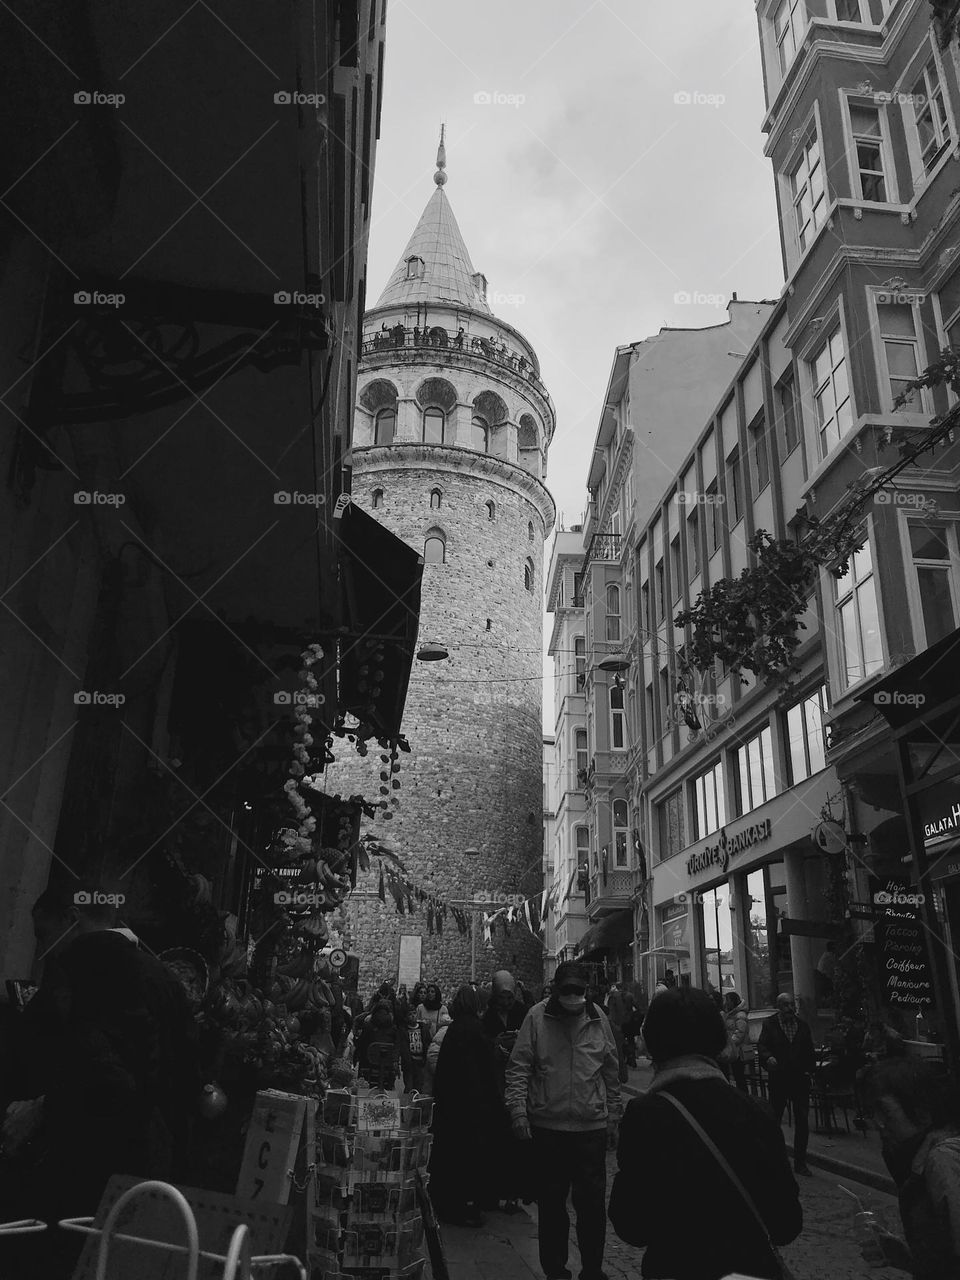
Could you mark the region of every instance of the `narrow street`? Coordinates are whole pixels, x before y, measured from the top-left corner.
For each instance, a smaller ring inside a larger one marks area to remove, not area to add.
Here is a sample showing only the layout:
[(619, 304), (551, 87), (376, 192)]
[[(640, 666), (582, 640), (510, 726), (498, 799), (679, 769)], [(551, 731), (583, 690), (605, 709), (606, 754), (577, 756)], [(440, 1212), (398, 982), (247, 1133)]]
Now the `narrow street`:
[[(816, 1170), (811, 1178), (799, 1180), (805, 1225), (801, 1237), (781, 1252), (797, 1280), (857, 1280), (871, 1276), (875, 1280), (891, 1280), (904, 1274), (889, 1268), (870, 1268), (862, 1261), (852, 1228), (852, 1203), (838, 1190), (835, 1176)], [(477, 1229), (444, 1226), (443, 1238), (452, 1280), (543, 1280), (537, 1253), (536, 1206), (528, 1206), (524, 1213), (512, 1216), (497, 1212), (487, 1214), (484, 1227)], [(609, 1234), (604, 1267), (610, 1280), (637, 1280), (642, 1254)], [(877, 1214), (883, 1228), (901, 1235), (896, 1199), (851, 1182), (850, 1187)], [(569, 1267), (575, 1278), (579, 1270), (578, 1254), (572, 1240)], [(616, 1157), (611, 1153), (608, 1164), (608, 1189), (616, 1170)], [(696, 1227), (696, 1209), (691, 1205), (691, 1229)]]

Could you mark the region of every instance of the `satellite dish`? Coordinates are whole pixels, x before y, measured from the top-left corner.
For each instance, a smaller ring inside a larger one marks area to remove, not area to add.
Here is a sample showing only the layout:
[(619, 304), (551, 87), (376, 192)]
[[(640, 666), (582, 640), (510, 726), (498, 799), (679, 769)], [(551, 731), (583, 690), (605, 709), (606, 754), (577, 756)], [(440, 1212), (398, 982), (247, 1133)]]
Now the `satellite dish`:
[(823, 821), (815, 829), (813, 835), (814, 842), (821, 851), (828, 854), (834, 854), (842, 852), (847, 846), (847, 837), (846, 833), (840, 824), (834, 821)]

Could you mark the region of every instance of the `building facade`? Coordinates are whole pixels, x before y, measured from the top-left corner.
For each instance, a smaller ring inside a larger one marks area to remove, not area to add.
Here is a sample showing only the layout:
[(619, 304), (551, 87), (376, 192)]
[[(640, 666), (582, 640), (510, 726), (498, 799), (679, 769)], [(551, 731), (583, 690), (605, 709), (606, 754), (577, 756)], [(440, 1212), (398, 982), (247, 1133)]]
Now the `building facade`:
[[(4, 83), (3, 187), (9, 197), (0, 235), (3, 311), (0, 376), (10, 401), (2, 444), (2, 648), (6, 674), (0, 695), (0, 969), (5, 978), (27, 977), (35, 951), (29, 908), (52, 876), (125, 876), (127, 915), (150, 944), (162, 935), (155, 891), (159, 870), (205, 875), (217, 908), (236, 913), (246, 872), (261, 860), (284, 805), (277, 764), (288, 752), (273, 696), (291, 684), (305, 639), (323, 639), (329, 656), (322, 673), (328, 708), (336, 709), (337, 549), (331, 524), (352, 433), (358, 328), (363, 313), (371, 194), (380, 116), (386, 19), (377, 0), (303, 7), (297, 22), (279, 23), (260, 6), (242, 1), (231, 8), (229, 29), (209, 14), (159, 2), (148, 15), (97, 2), (71, 11), (40, 5), (27, 26), (10, 13), (1, 20), (13, 74)], [(288, 501), (310, 476), (311, 506)]]
[[(414, 883), (471, 916), (473, 939), (448, 922), (442, 933), (430, 932), (422, 912), (399, 917), (364, 885), (350, 899), (349, 943), (361, 958), (362, 987), (396, 976), (400, 948), (419, 957), (422, 976), (449, 988), (478, 968), (508, 967), (532, 985), (541, 979), (541, 943), (523, 923), (494, 927), (489, 950), (480, 937), (484, 905), (541, 893), (543, 849), (542, 638), (543, 545), (556, 513), (543, 479), (556, 416), (533, 347), (518, 331), (494, 315), (486, 298), (486, 279), (474, 269), (445, 191), (445, 152), (441, 142), (433, 195), (380, 299), (365, 319), (352, 464), (352, 497), (424, 557), (420, 640), (443, 646), (447, 660), (417, 664), (407, 696), (404, 730), (411, 747), (388, 832)], [(333, 785), (347, 795), (358, 767), (332, 774)]]
[[(596, 779), (626, 803), (639, 832), (631, 955), (636, 976), (649, 988), (668, 972), (695, 985), (739, 989), (759, 1018), (780, 988), (794, 990), (809, 1018), (825, 1026), (838, 1002), (834, 952), (855, 953), (867, 1005), (912, 1038), (937, 1035), (958, 1012), (956, 963), (951, 964), (949, 997), (940, 1010), (890, 990), (884, 948), (872, 909), (879, 886), (912, 878), (896, 757), (884, 717), (891, 673), (952, 633), (960, 621), (958, 449), (950, 435), (857, 517), (864, 544), (848, 563), (825, 564), (803, 619), (796, 674), (787, 688), (740, 681), (722, 668), (679, 686), (675, 651), (688, 636), (672, 622), (704, 589), (754, 563), (748, 541), (759, 530), (793, 541), (850, 500), (851, 488), (897, 461), (897, 445), (917, 438), (956, 403), (943, 386), (899, 398), (905, 385), (960, 335), (957, 183), (960, 109), (957, 38), (944, 39), (931, 6), (916, 0), (782, 1), (758, 5), (767, 105), (764, 127), (776, 181), (786, 283), (777, 304), (768, 306), (735, 374), (717, 387), (695, 433), (681, 440), (666, 429), (683, 416), (664, 412), (654, 439), (673, 449), (657, 493), (632, 497), (609, 452), (619, 414), (625, 439), (639, 411), (610, 381), (590, 478), (591, 514), (584, 537), (587, 720)], [(957, 874), (950, 823), (960, 755), (951, 747), (942, 785), (927, 800), (928, 837), (940, 865), (936, 909), (941, 928), (960, 932), (951, 911)], [(616, 863), (616, 833), (598, 805), (591, 879)], [(625, 962), (613, 938), (603, 955), (613, 972)], [(596, 640), (600, 627), (610, 636), (607, 668)]]

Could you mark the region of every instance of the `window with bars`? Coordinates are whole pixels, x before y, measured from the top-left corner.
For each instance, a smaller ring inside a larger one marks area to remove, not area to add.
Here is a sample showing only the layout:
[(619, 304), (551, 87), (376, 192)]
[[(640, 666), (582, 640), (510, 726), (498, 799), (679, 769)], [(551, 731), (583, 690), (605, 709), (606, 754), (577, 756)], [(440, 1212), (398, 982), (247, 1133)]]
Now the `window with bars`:
[(883, 664), (883, 657), (875, 579), (869, 540), (862, 548), (851, 556), (845, 573), (838, 579), (834, 579), (834, 593), (835, 631), (839, 652), (840, 683), (842, 688), (847, 688), (880, 670)]
[(807, 697), (787, 710), (785, 719), (791, 783), (796, 785), (825, 767), (825, 745), (823, 723), (827, 707), (827, 690), (822, 686)]
[(740, 813), (745, 815), (775, 795), (774, 757), (771, 727), (767, 725), (760, 732), (738, 749), (736, 755)]
[(825, 458), (852, 426), (852, 409), (842, 331), (838, 325), (811, 364), (814, 387), (814, 400), (817, 422), (819, 455), (821, 459)]
[(798, 245), (801, 252), (806, 250), (824, 219), (827, 203), (819, 139), (814, 130), (802, 145), (797, 159), (789, 175)]
[(712, 766), (694, 779), (692, 784), (693, 792), (695, 828), (694, 838), (699, 839), (712, 834), (726, 823), (726, 810), (722, 760), (717, 760)]

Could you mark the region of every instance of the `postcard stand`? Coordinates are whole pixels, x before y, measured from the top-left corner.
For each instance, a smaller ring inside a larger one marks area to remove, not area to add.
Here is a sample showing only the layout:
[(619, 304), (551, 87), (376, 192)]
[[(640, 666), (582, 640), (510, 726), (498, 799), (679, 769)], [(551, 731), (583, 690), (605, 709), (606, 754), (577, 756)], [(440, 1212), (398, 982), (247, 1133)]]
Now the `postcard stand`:
[(361, 1086), (354, 1090), (328, 1090), (317, 1127), (314, 1190), (308, 1210), (306, 1254), (312, 1280), (420, 1280), (424, 1266), (424, 1225), (417, 1194), (417, 1179), (425, 1180), (431, 1142), (429, 1130), (433, 1106), (432, 1098), (369, 1090)]

